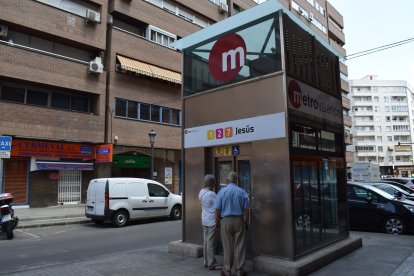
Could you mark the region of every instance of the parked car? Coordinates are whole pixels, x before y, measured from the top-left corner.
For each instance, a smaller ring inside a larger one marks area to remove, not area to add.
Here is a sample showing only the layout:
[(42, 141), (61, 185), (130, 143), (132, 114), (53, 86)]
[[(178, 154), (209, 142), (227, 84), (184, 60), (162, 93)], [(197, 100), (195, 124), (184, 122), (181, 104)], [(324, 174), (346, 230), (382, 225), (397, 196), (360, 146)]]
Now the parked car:
[(384, 191), (390, 194), (391, 195), (396, 195), (398, 191), (399, 192), (408, 199), (410, 200), (414, 200), (414, 190), (412, 190), (409, 188), (405, 186), (404, 187), (410, 191), (407, 191), (390, 183), (371, 183), (369, 184)]
[(414, 202), (405, 198), (404, 196), (395, 196), (388, 193), (371, 185), (354, 182), (348, 182), (347, 186), (348, 204), (349, 223), (351, 229), (359, 230), (382, 231), (392, 234), (414, 233)]
[(169, 217), (172, 219), (181, 219), (182, 215), (182, 196), (170, 193), (167, 188), (160, 183), (152, 180), (140, 178), (101, 178), (91, 180), (88, 187), (87, 194), (87, 199), (85, 209), (85, 213), (86, 217), (91, 218), (95, 223), (100, 224), (106, 221), (112, 221), (113, 225), (120, 227), (125, 226), (130, 220), (157, 217)]
[(411, 188), (406, 185), (403, 184), (395, 181), (387, 180), (382, 180), (378, 182), (383, 183), (387, 183), (400, 188), (408, 192), (409, 193), (413, 193), (414, 195), (414, 188)]
[(413, 178), (405, 177), (390, 177), (392, 178), (387, 178), (387, 180), (394, 181), (405, 185), (409, 187), (410, 188), (414, 189), (414, 180)]

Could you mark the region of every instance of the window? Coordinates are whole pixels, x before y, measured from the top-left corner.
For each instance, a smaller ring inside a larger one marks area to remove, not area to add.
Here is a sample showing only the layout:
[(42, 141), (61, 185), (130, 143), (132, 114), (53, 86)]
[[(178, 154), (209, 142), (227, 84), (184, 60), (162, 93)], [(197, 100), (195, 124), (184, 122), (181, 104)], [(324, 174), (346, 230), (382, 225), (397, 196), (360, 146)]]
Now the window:
[(125, 100), (117, 99), (116, 98), (115, 107), (115, 115), (117, 116), (126, 117), (126, 110), (127, 102)]
[(160, 120), (160, 107), (158, 106), (151, 105), (151, 116), (150, 120), (152, 121), (159, 122)]
[(48, 106), (48, 100), (49, 94), (45, 92), (34, 91), (32, 90), (28, 90), (27, 92), (27, 96), (26, 103), (29, 104), (37, 105), (42, 106)]
[(383, 152), (383, 146), (378, 146), (378, 152)]
[(88, 104), (88, 100), (86, 97), (78, 96), (71, 96), (71, 110), (83, 112), (88, 112), (89, 109)]
[(90, 107), (93, 96), (82, 93), (84, 95), (69, 92), (55, 91), (43, 88), (22, 85), (14, 83), (5, 82), (5, 85), (0, 82), (0, 99), (6, 101), (16, 102), (24, 104), (64, 109), (82, 112), (89, 112), (94, 107)]
[(377, 136), (377, 140), (378, 142), (382, 142), (382, 136)]
[(390, 143), (392, 140), (392, 136), (387, 136), (387, 139)]
[(140, 119), (143, 120), (150, 120), (150, 105), (146, 104), (141, 104), (140, 107)]
[(152, 197), (167, 197), (169, 196), (169, 192), (159, 185), (155, 184), (153, 184), (149, 183), (148, 186), (149, 196)]
[(95, 6), (76, 0), (34, 0), (45, 4), (46, 4), (65, 11), (84, 17), (86, 16), (86, 11), (87, 9), (91, 9), (98, 12), (98, 8)]
[(24, 103), (25, 97), (25, 90), (20, 88), (10, 87), (3, 86), (1, 90), (1, 100), (9, 101), (14, 102)]
[(115, 116), (120, 117), (137, 120), (142, 120), (179, 126), (180, 124), (180, 115), (181, 111), (166, 107), (162, 107), (157, 105), (153, 105), (139, 102), (116, 98), (115, 99)]
[(173, 34), (167, 32), (157, 28), (153, 26), (149, 26), (149, 34), (148, 39), (158, 44), (168, 47), (172, 47), (171, 45), (177, 38), (177, 36)]
[(349, 185), (347, 186), (348, 194), (348, 199), (351, 200), (367, 202), (368, 202), (369, 199), (372, 203), (379, 203), (379, 198), (377, 195), (370, 191), (365, 189)]

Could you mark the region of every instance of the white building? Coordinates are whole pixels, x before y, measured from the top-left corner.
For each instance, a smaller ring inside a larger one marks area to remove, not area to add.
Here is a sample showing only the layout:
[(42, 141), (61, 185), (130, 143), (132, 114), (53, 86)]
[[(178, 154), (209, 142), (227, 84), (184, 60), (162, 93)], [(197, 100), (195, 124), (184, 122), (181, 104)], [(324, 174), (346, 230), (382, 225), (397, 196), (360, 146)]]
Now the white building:
[(351, 130), (353, 137), (354, 158), (355, 162), (367, 162), (378, 163), (382, 174), (396, 174), (406, 176), (414, 174), (413, 155), (412, 143), (414, 142), (414, 94), (412, 89), (410, 89), (406, 81), (398, 80), (378, 80), (374, 75), (369, 75), (359, 80), (350, 80), (351, 89), (350, 98), (352, 107), (351, 112), (353, 126)]

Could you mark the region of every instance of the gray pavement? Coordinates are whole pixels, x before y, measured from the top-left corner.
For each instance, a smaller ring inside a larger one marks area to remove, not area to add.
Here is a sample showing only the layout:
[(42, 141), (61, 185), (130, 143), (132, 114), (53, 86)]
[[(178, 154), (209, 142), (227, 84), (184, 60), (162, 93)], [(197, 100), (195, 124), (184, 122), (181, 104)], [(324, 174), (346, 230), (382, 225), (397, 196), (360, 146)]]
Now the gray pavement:
[[(363, 242), (363, 247), (328, 265), (313, 273), (312, 275), (322, 276), (371, 275), (414, 276), (414, 236), (410, 235), (403, 235), (399, 236), (380, 233), (356, 232), (351, 232), (351, 235), (362, 236)], [(131, 260), (129, 267), (123, 266), (124, 271), (123, 275), (133, 275), (138, 271), (147, 271), (151, 275), (161, 275), (167, 272), (171, 275), (220, 275), (215, 271), (209, 271), (200, 267), (202, 263), (202, 258), (192, 258), (173, 255), (168, 253), (166, 247), (157, 247), (145, 249), (148, 251), (145, 258), (145, 262), (137, 262), (137, 259)], [(20, 218), (19, 229), (34, 227), (39, 227), (70, 224), (90, 223), (92, 221), (86, 218), (84, 212), (84, 205), (65, 205), (42, 208), (24, 208), (14, 207), (16, 215)], [(85, 267), (90, 275), (111, 275), (110, 269), (105, 272), (95, 271), (91, 274), (89, 263), (85, 262)], [(252, 262), (248, 262), (247, 267), (251, 276), (258, 275), (269, 275), (252, 270)], [(57, 271), (51, 268), (50, 274), (46, 271), (42, 271), (42, 275), (55, 275)], [(91, 262), (97, 262), (101, 263), (102, 260), (95, 260)], [(36, 275), (28, 273), (27, 275)], [(61, 267), (58, 269), (65, 269)]]

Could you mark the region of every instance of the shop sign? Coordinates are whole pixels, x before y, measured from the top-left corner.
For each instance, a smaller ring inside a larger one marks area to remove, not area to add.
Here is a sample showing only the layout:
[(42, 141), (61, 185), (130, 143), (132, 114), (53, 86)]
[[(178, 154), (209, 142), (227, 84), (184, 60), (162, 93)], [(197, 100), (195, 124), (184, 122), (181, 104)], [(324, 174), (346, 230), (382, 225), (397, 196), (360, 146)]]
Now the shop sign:
[(0, 152), (0, 158), (10, 158), (10, 151), (6, 151), (2, 150)]
[(48, 178), (50, 180), (58, 180), (59, 178), (59, 174), (57, 173), (49, 173)]
[(151, 164), (151, 160), (150, 157), (146, 156), (126, 156), (117, 155), (113, 156), (113, 168), (138, 168), (149, 169)]
[(8, 136), (0, 136), (0, 151), (9, 151), (11, 150), (12, 142), (12, 137)]
[(12, 141), (12, 145), (11, 156), (28, 156), (44, 158), (67, 158), (88, 160), (95, 159), (95, 145), (81, 144), (66, 143), (54, 142), (38, 141), (30, 140), (23, 140), (15, 139)]
[(291, 78), (287, 77), (288, 89), (288, 105), (290, 109), (296, 110), (306, 114), (318, 117), (320, 119), (342, 124), (343, 120), (343, 113), (341, 100), (340, 100), (310, 86), (298, 81)]
[(286, 137), (285, 112), (266, 115), (221, 123), (188, 128), (184, 130), (184, 148), (205, 147), (230, 144), (238, 144), (238, 143), (272, 139)]
[(240, 150), (239, 146), (220, 146), (215, 148), (215, 152), (217, 156), (233, 156), (238, 155), (240, 154)]
[(106, 144), (104, 145), (97, 145), (96, 148), (96, 163), (105, 163), (112, 162), (113, 160), (112, 155), (113, 157), (113, 145), (111, 144)]

